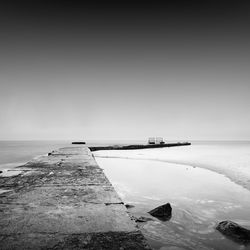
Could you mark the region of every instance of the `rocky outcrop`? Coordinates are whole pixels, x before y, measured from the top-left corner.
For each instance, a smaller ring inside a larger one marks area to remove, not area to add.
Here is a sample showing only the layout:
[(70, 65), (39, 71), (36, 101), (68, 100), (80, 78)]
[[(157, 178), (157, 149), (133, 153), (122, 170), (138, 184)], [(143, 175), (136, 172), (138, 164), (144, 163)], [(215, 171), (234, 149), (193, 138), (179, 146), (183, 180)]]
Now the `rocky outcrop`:
[(154, 209), (148, 212), (151, 215), (158, 218), (159, 219), (163, 220), (165, 221), (170, 219), (172, 215), (172, 208), (170, 204), (171, 203), (167, 203), (161, 206), (157, 207)]
[(236, 223), (231, 221), (222, 221), (217, 225), (216, 229), (223, 234), (234, 241), (245, 244), (246, 243), (250, 243), (250, 230), (246, 229), (242, 227)]

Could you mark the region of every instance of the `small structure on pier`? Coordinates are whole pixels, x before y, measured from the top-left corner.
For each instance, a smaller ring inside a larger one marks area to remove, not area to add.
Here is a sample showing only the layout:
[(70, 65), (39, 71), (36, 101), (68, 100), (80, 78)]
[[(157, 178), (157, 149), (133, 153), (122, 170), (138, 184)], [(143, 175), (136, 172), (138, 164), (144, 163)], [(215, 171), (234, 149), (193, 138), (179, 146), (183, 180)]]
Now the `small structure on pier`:
[(162, 137), (149, 137), (148, 142), (148, 144), (165, 144), (165, 143)]
[(154, 137), (150, 137), (148, 140), (148, 144), (155, 144), (155, 138)]

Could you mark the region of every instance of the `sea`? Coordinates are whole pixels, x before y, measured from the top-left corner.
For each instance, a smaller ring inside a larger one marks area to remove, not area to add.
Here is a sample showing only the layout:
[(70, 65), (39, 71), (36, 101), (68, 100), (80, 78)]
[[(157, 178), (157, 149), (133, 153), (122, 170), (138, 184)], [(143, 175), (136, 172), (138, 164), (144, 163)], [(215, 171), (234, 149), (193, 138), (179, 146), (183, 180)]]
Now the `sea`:
[[(35, 141), (0, 141), (0, 170), (7, 169), (19, 166), (25, 163), (34, 158), (42, 155), (46, 155), (50, 152), (56, 149), (64, 147), (72, 147), (71, 141), (63, 140), (45, 140)], [(123, 144), (130, 143), (130, 141), (103, 141), (92, 140), (87, 143), (88, 146), (103, 146), (115, 144)], [(140, 143), (140, 141), (136, 141), (136, 143)], [(79, 147), (79, 144), (74, 146)], [(133, 143), (135, 141), (131, 141)]]
[[(142, 216), (151, 219), (150, 221), (138, 223), (140, 229), (152, 247), (158, 250), (170, 249), (175, 250), (181, 249), (222, 250), (250, 250), (250, 245), (246, 245), (235, 242), (226, 237), (216, 230), (216, 225), (222, 220), (231, 220), (250, 230), (250, 142), (223, 141), (191, 141), (192, 146), (136, 150), (106, 150), (94, 152), (95, 159), (105, 173), (124, 202), (133, 206), (127, 210), (131, 216), (138, 218)], [(44, 155), (53, 150), (62, 147), (72, 146), (70, 141), (0, 141), (0, 170), (4, 171), (22, 165), (31, 159), (40, 155)], [(148, 212), (152, 209), (169, 202), (172, 207), (172, 217), (165, 222), (151, 216)], [(142, 141), (89, 141), (86, 146), (135, 144), (146, 143)]]

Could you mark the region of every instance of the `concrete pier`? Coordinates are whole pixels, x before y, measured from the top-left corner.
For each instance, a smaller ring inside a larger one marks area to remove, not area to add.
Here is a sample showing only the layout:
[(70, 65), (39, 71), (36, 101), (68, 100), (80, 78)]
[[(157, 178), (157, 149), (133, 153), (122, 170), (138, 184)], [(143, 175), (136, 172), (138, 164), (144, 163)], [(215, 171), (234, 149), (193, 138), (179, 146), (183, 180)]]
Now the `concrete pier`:
[(105, 150), (132, 150), (141, 149), (160, 148), (169, 147), (184, 146), (188, 146), (192, 144), (188, 142), (176, 142), (178, 143), (173, 143), (155, 144), (139, 144), (125, 145), (121, 145), (103, 146), (91, 146), (88, 148), (92, 151)]
[(97, 164), (89, 149), (83, 146), (78, 148), (74, 147), (64, 148), (33, 160), (24, 165), (12, 170), (13, 175), (6, 177), (0, 177), (0, 249), (110, 249), (120, 250), (145, 249), (150, 249), (145, 239), (136, 226), (136, 223), (130, 219), (126, 208), (102, 170)]

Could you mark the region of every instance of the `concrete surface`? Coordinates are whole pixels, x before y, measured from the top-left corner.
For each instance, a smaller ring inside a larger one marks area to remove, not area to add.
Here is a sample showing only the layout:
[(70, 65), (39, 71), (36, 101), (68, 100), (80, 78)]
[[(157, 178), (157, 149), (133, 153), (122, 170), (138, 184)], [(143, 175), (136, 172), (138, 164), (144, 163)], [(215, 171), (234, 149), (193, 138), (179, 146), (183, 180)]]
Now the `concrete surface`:
[(64, 148), (54, 151), (47, 156), (37, 158), (18, 168), (13, 170), (13, 175), (4, 176), (0, 177), (0, 221), (0, 249), (118, 249), (122, 250), (139, 249), (150, 249), (141, 233), (136, 226), (136, 224), (129, 216), (126, 208), (102, 170), (97, 164), (89, 149), (84, 146), (78, 148), (74, 147)]

